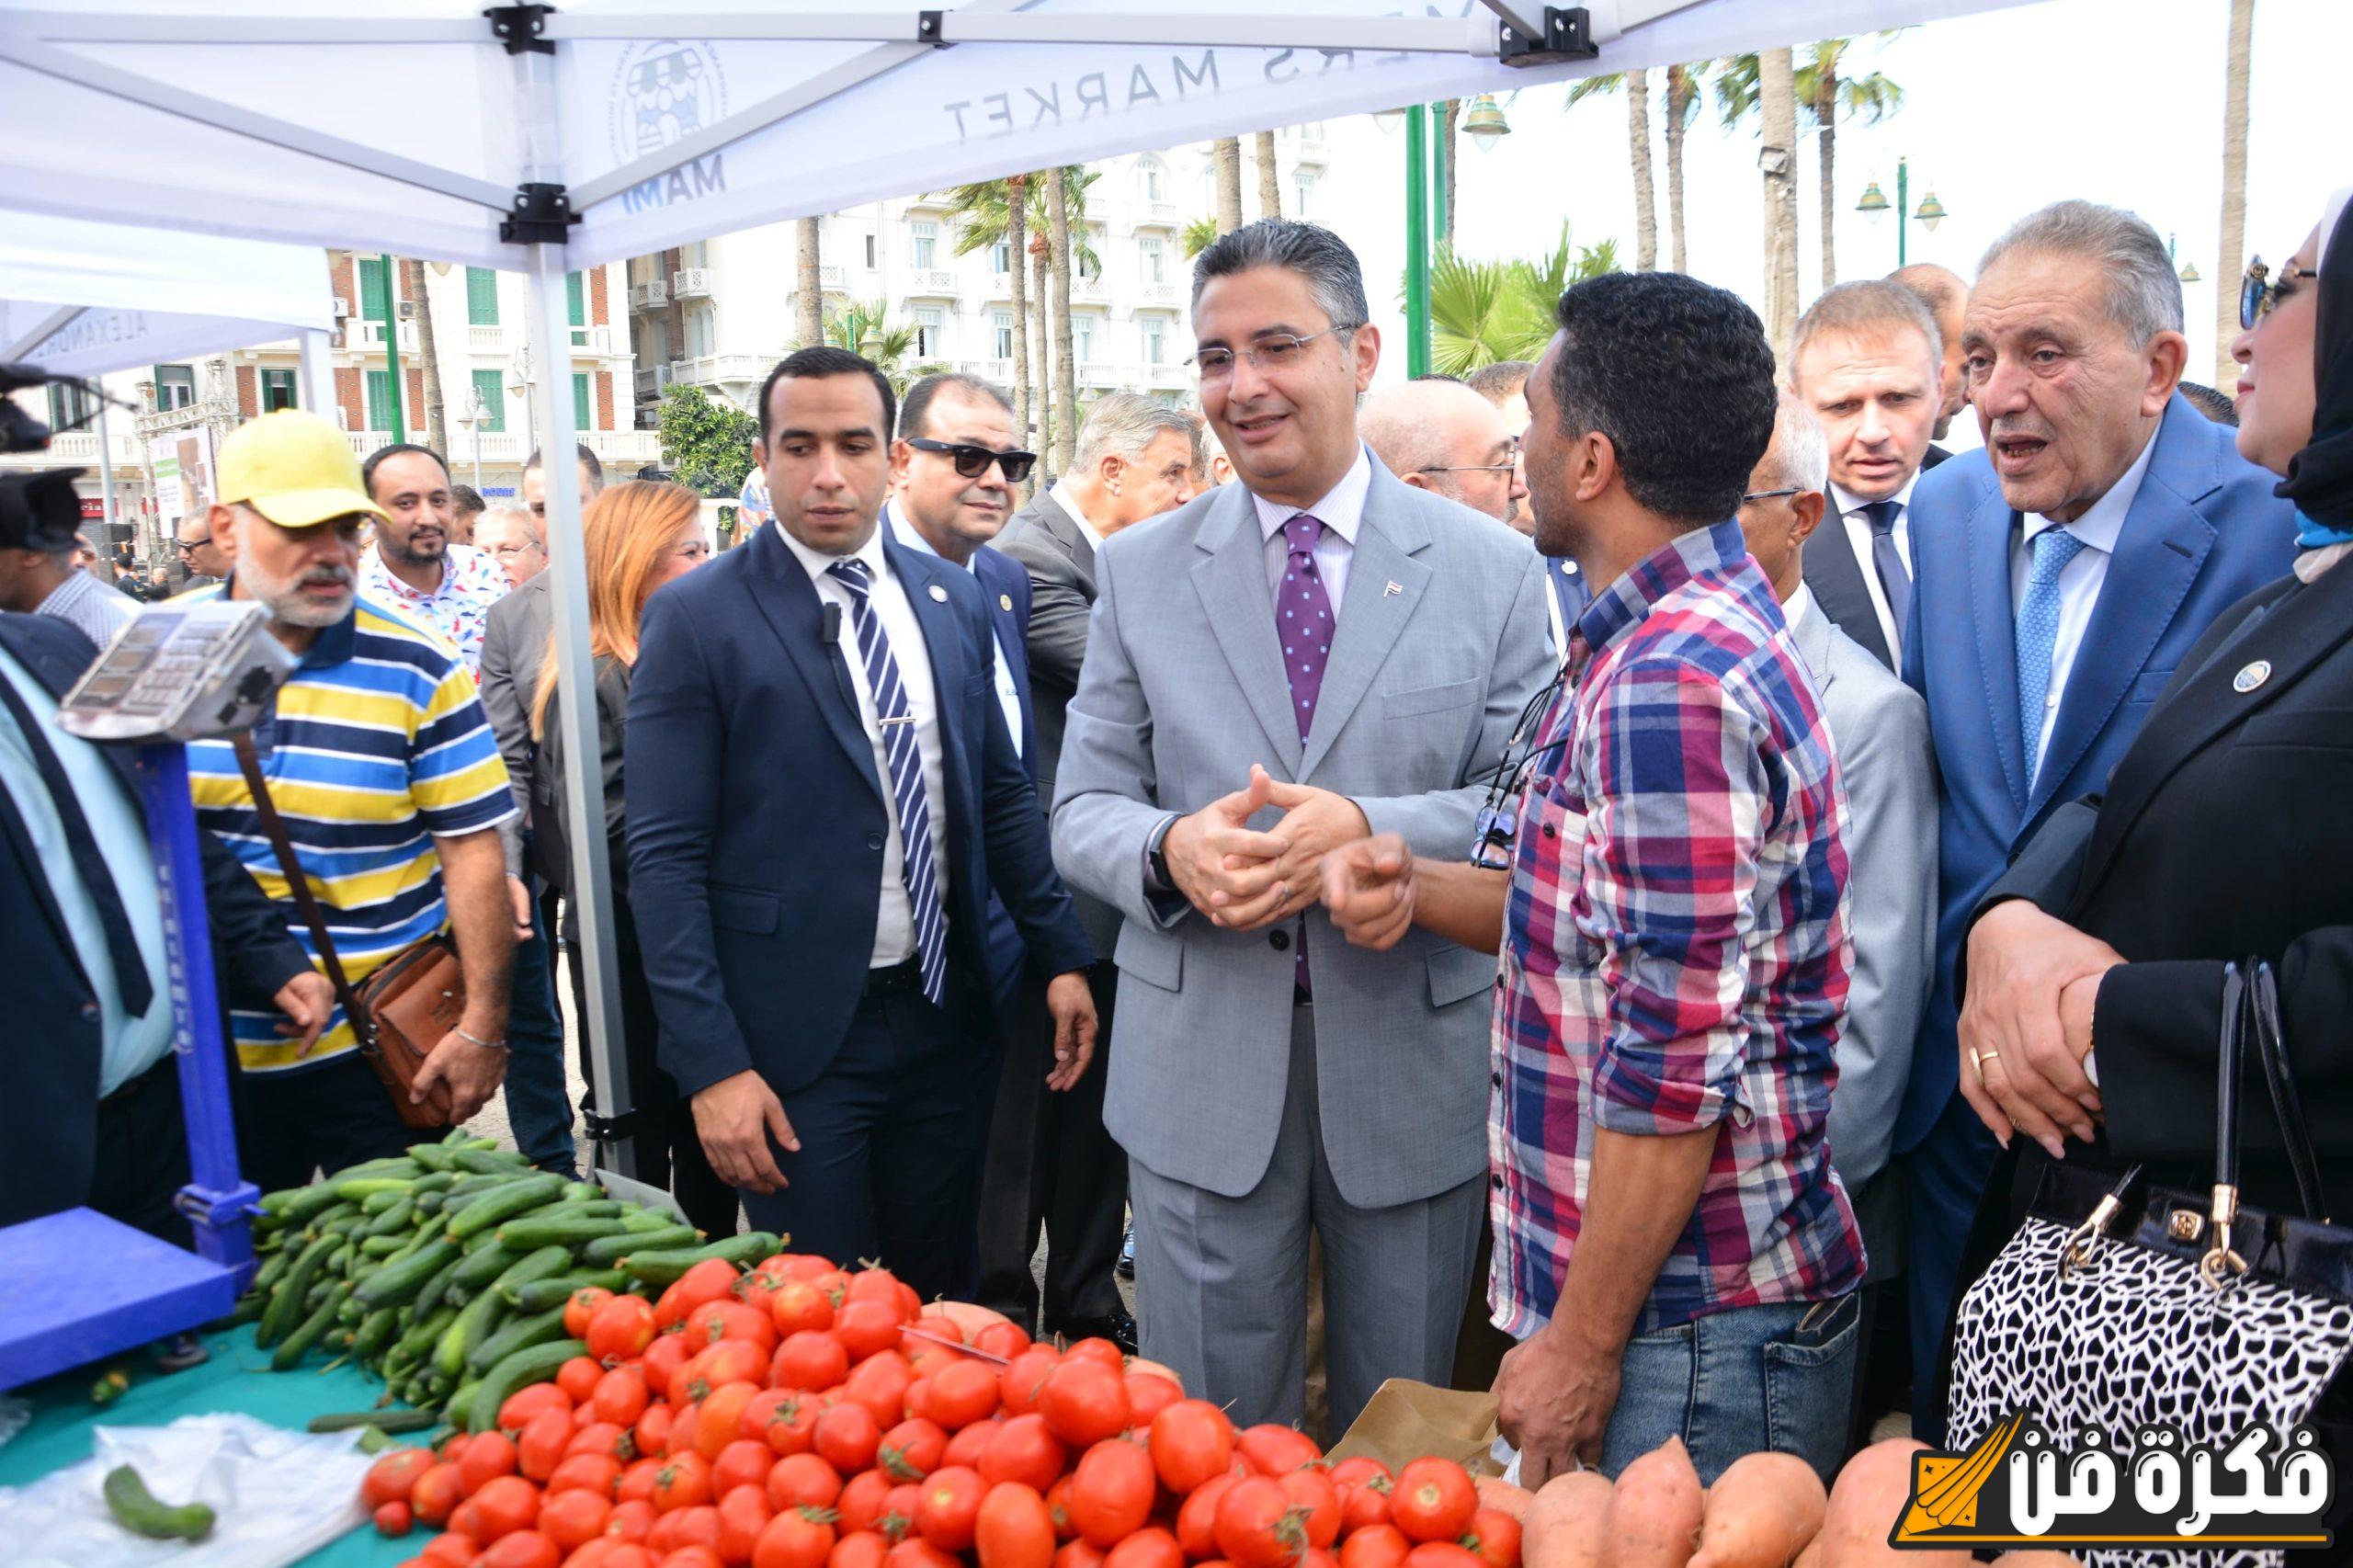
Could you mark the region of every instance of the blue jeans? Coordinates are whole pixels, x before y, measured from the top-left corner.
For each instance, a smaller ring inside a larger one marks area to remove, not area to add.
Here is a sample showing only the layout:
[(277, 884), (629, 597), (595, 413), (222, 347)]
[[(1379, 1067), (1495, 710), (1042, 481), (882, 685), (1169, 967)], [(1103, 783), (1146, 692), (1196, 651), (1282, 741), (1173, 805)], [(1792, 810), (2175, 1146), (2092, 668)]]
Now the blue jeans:
[(1705, 1486), (1745, 1453), (1767, 1449), (1796, 1454), (1831, 1480), (1844, 1456), (1849, 1423), (1850, 1392), (1859, 1350), (1859, 1297), (1851, 1292), (1828, 1301), (1763, 1305), (1714, 1313), (1629, 1340), (1621, 1361), (1620, 1395), (1605, 1436), (1602, 1469), (1612, 1476), (1673, 1435), (1681, 1437)]
[(517, 1146), (533, 1165), (570, 1173), (576, 1171), (572, 1110), (565, 1076), (563, 1034), (552, 983), (551, 945), (544, 922), (536, 922), (529, 940), (517, 945), (511, 978), (507, 1033), (509, 1058), (505, 1083), (505, 1104)]

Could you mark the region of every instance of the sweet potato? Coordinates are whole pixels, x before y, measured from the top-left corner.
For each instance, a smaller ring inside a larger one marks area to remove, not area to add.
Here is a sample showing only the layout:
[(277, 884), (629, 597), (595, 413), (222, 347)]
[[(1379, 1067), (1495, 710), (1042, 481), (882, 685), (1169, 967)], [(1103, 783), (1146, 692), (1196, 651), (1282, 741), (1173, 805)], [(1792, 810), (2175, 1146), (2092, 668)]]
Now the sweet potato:
[(1785, 1568), (1821, 1530), (1827, 1502), (1825, 1492), (1813, 1467), (1796, 1455), (1761, 1451), (1742, 1457), (1725, 1470), (1707, 1494), (1699, 1550), (1690, 1560), (1690, 1568)]
[(1480, 1507), (1496, 1510), (1524, 1524), (1534, 1494), (1526, 1489), (1496, 1478), (1475, 1477), (1474, 1483)]
[(1703, 1511), (1703, 1494), (1698, 1476), (1680, 1437), (1670, 1437), (1665, 1444), (1628, 1464), (1616, 1481), (1605, 1527), (1603, 1568), (1685, 1568), (1698, 1541)]
[(962, 1339), (970, 1343), (982, 1329), (995, 1324), (1011, 1321), (1003, 1314), (973, 1303), (942, 1300), (924, 1308), (925, 1315), (943, 1317), (954, 1324)]
[(1927, 1447), (1915, 1439), (1886, 1440), (1865, 1449), (1843, 1468), (1831, 1490), (1821, 1537), (1821, 1568), (1969, 1568), (1974, 1560), (1970, 1551), (1895, 1551), (1887, 1541), (1908, 1501), (1914, 1455)]
[(1580, 1471), (1555, 1476), (1532, 1496), (1523, 1525), (1522, 1554), (1524, 1568), (1597, 1568), (1601, 1559), (1607, 1514), (1613, 1489), (1609, 1481), (1597, 1471)]

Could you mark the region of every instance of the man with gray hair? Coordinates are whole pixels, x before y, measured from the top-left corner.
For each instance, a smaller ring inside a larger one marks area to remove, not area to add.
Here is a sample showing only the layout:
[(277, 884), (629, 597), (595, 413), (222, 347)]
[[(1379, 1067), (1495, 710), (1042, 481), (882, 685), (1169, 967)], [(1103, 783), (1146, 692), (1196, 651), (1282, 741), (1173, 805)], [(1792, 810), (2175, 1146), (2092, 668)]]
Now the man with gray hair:
[[(1927, 1402), (1966, 1231), (1996, 1151), (1995, 1137), (1957, 1090), (2003, 1073), (2000, 1050), (1959, 1059), (1961, 934), (2010, 855), (2062, 803), (2100, 790), (2184, 656), (2220, 611), (2288, 570), (2293, 552), (2293, 509), (2271, 494), (2275, 478), (2237, 456), (2230, 431), (2210, 423), (2177, 392), (2187, 355), (2180, 286), (2161, 236), (2134, 214), (2073, 199), (2023, 218), (1987, 251), (1966, 309), (1961, 342), (1986, 449), (1958, 457), (1921, 481), (1914, 498), (1915, 585), (1903, 676), (1926, 696), (1939, 778), (1939, 895), (1936, 977), (1893, 1142), (1908, 1158), (1912, 1228), (1910, 1301), (1915, 1391)], [(2044, 956), (2046, 982), (2097, 972), (2117, 956), (2090, 941)], [(2057, 1158), (2066, 1133), (2089, 1138), (2098, 1098), (2088, 1081), (2067, 1088), (2086, 1102), (2074, 1126), (2022, 1126)], [(1970, 971), (1972, 1010), (2018, 981), (1998, 966)], [(1942, 1411), (1915, 1405), (1915, 1433), (1933, 1443), (1942, 1436)]]
[[(1034, 1329), (1095, 1334), (1132, 1344), (1135, 1326), (1119, 1292), (1115, 1272), (1122, 1246), (1127, 1192), (1126, 1160), (1103, 1126), (1103, 1099), (1117, 994), (1120, 914), (1110, 904), (1073, 889), (1078, 913), (1097, 958), (1088, 974), (1097, 1015), (1097, 1067), (1066, 1094), (1040, 1093), (1039, 1076), (1016, 1059), (1041, 1046), (1035, 1030), (1011, 1032), (991, 1132), (982, 1202), (980, 1301)], [(1018, 511), (996, 539), (995, 549), (1028, 571), (1030, 595), (1027, 643), (1037, 739), (1034, 762), (1043, 807), (1052, 801), (1070, 701), (1078, 686), (1097, 590), (1097, 557), (1106, 540), (1188, 502), (1196, 491), (1200, 446), (1192, 415), (1140, 393), (1119, 392), (1100, 399), (1078, 431), (1071, 471)], [(1042, 1293), (1030, 1267), (1041, 1227), (1048, 1242)]]
[(1366, 453), (1356, 415), (1381, 351), (1355, 255), (1328, 229), (1270, 217), (1224, 235), (1196, 261), (1191, 312), (1202, 405), (1238, 481), (1108, 543), (1096, 559), (1097, 591), (1086, 664), (1067, 714), (1052, 821), (1055, 859), (1069, 881), (1126, 916), (1116, 950), (1124, 1008), (1105, 1119), (1129, 1154), (1142, 1348), (1244, 1426), (1303, 1415), (1307, 1243), (1322, 1237), (1332, 1428), (1345, 1429), (1384, 1378), (1447, 1380), (1475, 1253), (1486, 1168), (1487, 1025), (1494, 960), (1424, 931), (1376, 954), (1342, 940), (1319, 900), (1324, 855), (1374, 831), (1400, 833), (1417, 853), (1458, 858), (1470, 850), (1486, 774), (1545, 676), (1543, 588), (1529, 545), (1505, 529), (1466, 526), (1455, 506), (1399, 482)]
[(1946, 438), (1954, 417), (1967, 403), (1967, 381), (1961, 340), (1969, 290), (1967, 282), (1949, 268), (1931, 263), (1910, 264), (1889, 275), (1887, 281), (1905, 288), (1920, 298), (1934, 318), (1942, 344), (1940, 377), (1941, 405), (1933, 434), (1938, 442)]

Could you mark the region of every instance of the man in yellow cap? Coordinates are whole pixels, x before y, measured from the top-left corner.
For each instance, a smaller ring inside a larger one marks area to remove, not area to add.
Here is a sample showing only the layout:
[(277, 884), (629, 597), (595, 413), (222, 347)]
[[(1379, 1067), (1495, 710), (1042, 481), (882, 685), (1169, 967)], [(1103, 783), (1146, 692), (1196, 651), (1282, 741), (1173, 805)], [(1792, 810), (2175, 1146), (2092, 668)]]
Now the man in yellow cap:
[[(482, 1108), (505, 1076), (508, 978), (515, 939), (497, 828), (515, 811), (504, 767), (472, 676), (448, 644), (355, 593), (362, 524), (382, 511), (369, 495), (345, 435), (309, 412), (281, 411), (245, 423), (222, 444), (216, 468), (220, 500), (209, 511), (212, 540), (230, 559), (230, 578), (215, 591), (267, 606), (275, 634), (301, 661), (253, 735), (273, 798), (321, 904), (346, 973), (355, 985), (415, 943), (446, 931), (453, 935), (467, 983), (463, 1016), (429, 1054), (415, 1091), (461, 1122)], [(313, 1047), (284, 1037), (268, 1014), (232, 1011), (233, 1028), (247, 1085), (247, 1168), (265, 1190), (401, 1148), (412, 1141), (338, 1009)], [(204, 741), (188, 748), (199, 817), (229, 840), (264, 891), (281, 903), (290, 933), (318, 960), (227, 741)]]

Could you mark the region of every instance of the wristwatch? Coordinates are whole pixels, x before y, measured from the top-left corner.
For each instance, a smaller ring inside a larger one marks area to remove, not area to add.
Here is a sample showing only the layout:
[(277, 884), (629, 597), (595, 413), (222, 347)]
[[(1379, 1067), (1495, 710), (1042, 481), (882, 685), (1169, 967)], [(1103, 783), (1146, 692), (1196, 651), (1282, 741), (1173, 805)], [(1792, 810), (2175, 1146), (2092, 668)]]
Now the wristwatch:
[(1175, 883), (1170, 874), (1165, 857), (1165, 843), (1168, 832), (1177, 819), (1173, 813), (1163, 821), (1154, 831), (1147, 846), (1147, 867), (1149, 874), (1161, 890), (1175, 891)]

